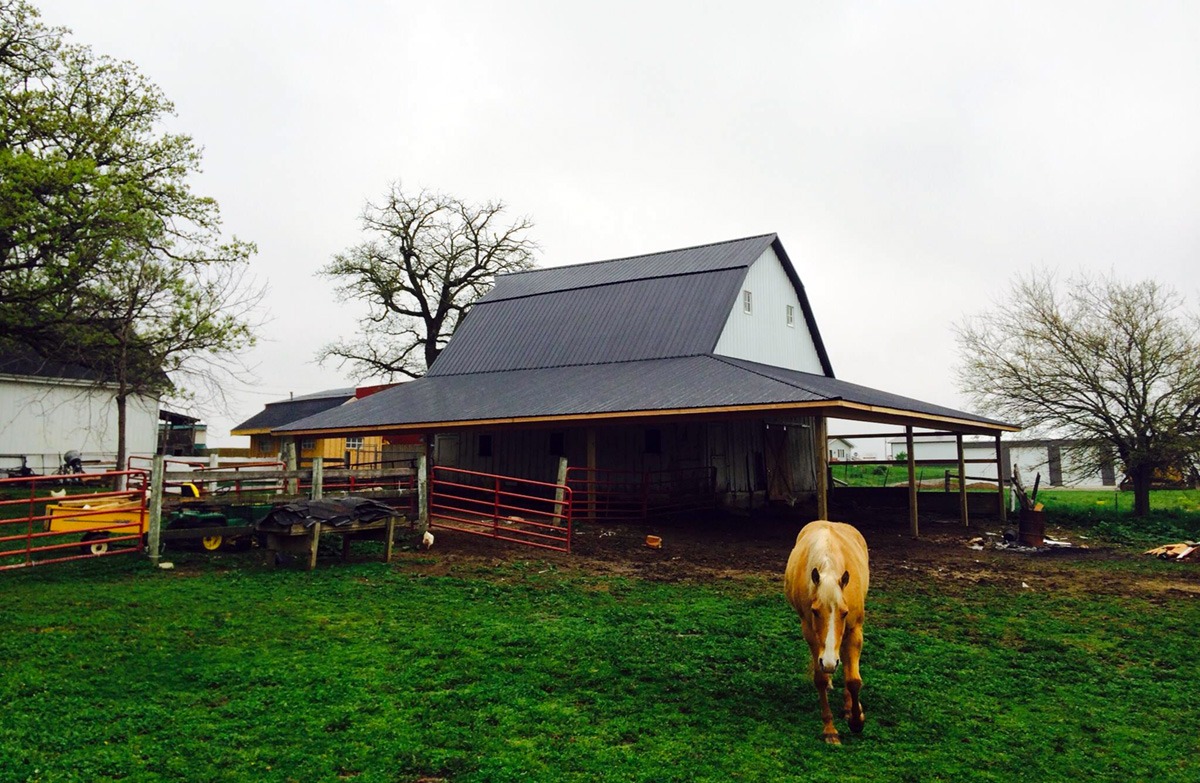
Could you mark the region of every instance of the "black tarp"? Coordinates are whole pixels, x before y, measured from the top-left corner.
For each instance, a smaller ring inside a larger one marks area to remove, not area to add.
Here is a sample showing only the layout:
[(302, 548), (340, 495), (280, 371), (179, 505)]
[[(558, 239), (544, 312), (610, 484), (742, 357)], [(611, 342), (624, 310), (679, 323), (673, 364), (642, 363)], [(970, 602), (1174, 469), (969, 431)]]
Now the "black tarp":
[(257, 525), (258, 530), (268, 531), (275, 529), (286, 528), (298, 523), (308, 528), (317, 523), (334, 527), (342, 526), (355, 522), (373, 522), (387, 517), (400, 515), (395, 509), (378, 501), (367, 498), (350, 496), (345, 498), (300, 501), (277, 507), (268, 513)]

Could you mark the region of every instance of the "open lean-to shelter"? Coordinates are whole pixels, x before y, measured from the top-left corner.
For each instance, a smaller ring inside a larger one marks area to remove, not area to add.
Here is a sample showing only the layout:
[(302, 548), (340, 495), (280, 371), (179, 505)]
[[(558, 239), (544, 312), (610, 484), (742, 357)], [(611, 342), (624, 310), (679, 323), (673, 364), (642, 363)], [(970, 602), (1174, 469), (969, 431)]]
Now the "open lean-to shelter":
[(995, 435), (1015, 428), (1001, 422), (836, 379), (804, 287), (777, 235), (766, 235), (633, 257), (502, 275), (474, 306), (425, 377), (273, 429), (275, 435), (298, 437), (382, 436), (385, 443), (426, 442), (435, 465), (554, 482), (563, 456), (572, 470), (595, 485), (620, 483), (616, 476), (653, 475), (655, 495), (706, 493), (727, 508), (753, 508), (775, 503), (802, 507), (823, 516), (826, 509), (826, 419), (831, 418), (903, 425), (959, 434)]

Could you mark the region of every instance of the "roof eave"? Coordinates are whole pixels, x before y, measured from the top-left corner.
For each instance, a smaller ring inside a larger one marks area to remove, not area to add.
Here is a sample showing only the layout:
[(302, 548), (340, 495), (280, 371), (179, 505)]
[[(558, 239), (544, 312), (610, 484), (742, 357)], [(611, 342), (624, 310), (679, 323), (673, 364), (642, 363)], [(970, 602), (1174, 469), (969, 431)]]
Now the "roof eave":
[(791, 412), (878, 423), (940, 428), (968, 434), (998, 435), (1003, 432), (1015, 432), (1021, 430), (1017, 426), (1001, 422), (983, 422), (950, 416), (916, 412), (838, 400), (822, 400), (809, 402), (763, 403), (746, 405), (672, 409), (658, 409), (536, 416), (418, 422), (368, 426), (271, 430), (271, 434), (278, 436), (314, 436), (325, 437), (413, 432), (423, 432), (490, 427), (537, 426), (573, 423), (639, 421), (657, 417), (676, 418), (709, 418), (770, 413), (776, 414)]

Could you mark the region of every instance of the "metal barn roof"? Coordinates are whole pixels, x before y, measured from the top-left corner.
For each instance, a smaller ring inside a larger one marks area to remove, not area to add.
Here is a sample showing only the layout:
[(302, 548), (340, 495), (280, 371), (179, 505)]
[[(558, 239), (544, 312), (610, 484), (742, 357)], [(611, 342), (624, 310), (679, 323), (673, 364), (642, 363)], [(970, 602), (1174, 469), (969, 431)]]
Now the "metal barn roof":
[(833, 375), (802, 285), (775, 234), (768, 234), (725, 242), (594, 263), (500, 275), (493, 290), (475, 304), (427, 375), (439, 376), (700, 355), (714, 350), (749, 267), (773, 246), (794, 286), (826, 374)]
[(712, 355), (705, 355), (592, 365), (525, 369), (451, 376), (429, 376), (400, 385), (347, 406), (276, 428), (279, 433), (312, 433), (336, 431), (379, 431), (544, 421), (613, 418), (659, 414), (722, 413), (816, 409), (827, 413), (836, 408), (856, 412), (856, 417), (884, 421), (907, 415), (940, 426), (954, 425), (988, 431), (1008, 426), (982, 417), (830, 378)]
[(342, 405), (355, 397), (355, 387), (350, 387), (312, 393), (289, 399), (268, 403), (262, 411), (231, 429), (231, 435), (244, 435), (270, 431), (272, 429), (322, 412)]

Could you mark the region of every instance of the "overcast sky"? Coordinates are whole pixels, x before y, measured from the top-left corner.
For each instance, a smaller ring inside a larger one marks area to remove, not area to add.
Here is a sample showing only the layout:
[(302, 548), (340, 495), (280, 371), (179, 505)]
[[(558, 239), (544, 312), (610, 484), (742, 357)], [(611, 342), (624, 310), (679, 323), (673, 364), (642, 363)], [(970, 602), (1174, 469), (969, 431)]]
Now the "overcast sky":
[(771, 232), (778, 232), (807, 290), (838, 378), (962, 409), (967, 404), (955, 387), (956, 346), (951, 326), (966, 314), (995, 307), (1013, 274), (1040, 266), (1069, 273), (1084, 269), (1160, 279), (1194, 299), (1200, 287), (1200, 2), (730, 2), (307, 2), (103, 0), (35, 0), (47, 24), (66, 26), (97, 52), (132, 61), (176, 103), (174, 126), (204, 146), (204, 170), (194, 189), (219, 200), (227, 232), (257, 243), (256, 276), (270, 286), (262, 344), (247, 358), (258, 374), (231, 392), (232, 410), (202, 407), (213, 445), (245, 445), (227, 431), (271, 400), (354, 383), (335, 367), (314, 364), (319, 346), (356, 329), (356, 309), (338, 304), (317, 271), (336, 252), (358, 242), (361, 207), (394, 180), (445, 191), (475, 202), (499, 198), (534, 221), (542, 266), (587, 262)]

